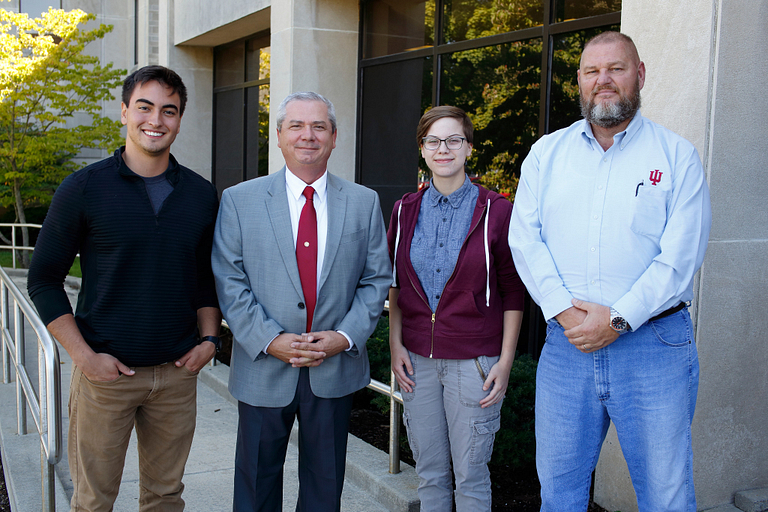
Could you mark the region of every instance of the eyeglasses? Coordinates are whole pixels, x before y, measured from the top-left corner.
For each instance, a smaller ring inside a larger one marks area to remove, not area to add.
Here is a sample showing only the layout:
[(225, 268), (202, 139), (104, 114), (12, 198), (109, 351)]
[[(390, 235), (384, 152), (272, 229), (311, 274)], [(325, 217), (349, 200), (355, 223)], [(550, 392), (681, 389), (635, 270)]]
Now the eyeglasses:
[(445, 139), (430, 136), (422, 138), (422, 145), (424, 149), (431, 151), (437, 150), (440, 146), (442, 142), (445, 142), (447, 149), (452, 150), (458, 150), (463, 146), (463, 142), (467, 139), (463, 137), (452, 136)]

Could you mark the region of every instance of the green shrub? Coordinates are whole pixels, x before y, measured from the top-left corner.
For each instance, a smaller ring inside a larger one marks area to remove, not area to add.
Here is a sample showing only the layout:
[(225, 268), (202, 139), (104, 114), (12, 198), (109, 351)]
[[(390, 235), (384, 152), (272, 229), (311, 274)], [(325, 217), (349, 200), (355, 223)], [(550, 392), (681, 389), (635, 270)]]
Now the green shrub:
[[(530, 468), (535, 460), (534, 414), (536, 361), (528, 354), (518, 355), (517, 355), (511, 371), (508, 388), (501, 412), (501, 428), (496, 437), (491, 464), (508, 467), (513, 470)], [(388, 318), (382, 316), (367, 343), (368, 354), (371, 366), (371, 378), (386, 384), (390, 383), (390, 365)], [(389, 397), (365, 389), (364, 397), (370, 397), (370, 403), (384, 414), (389, 414)]]
[(509, 382), (501, 413), (501, 427), (495, 438), (494, 449), (491, 464), (508, 466), (513, 469), (521, 469), (531, 467), (535, 460), (535, 442), (534, 421), (536, 361), (528, 354), (517, 355), (511, 371)]

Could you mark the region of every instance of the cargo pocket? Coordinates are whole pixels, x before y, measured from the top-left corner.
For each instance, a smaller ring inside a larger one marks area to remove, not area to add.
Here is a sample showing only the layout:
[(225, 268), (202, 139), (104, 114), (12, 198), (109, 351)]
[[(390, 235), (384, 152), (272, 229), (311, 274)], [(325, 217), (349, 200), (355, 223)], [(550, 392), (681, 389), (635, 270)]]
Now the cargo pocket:
[(500, 429), (500, 412), (488, 417), (477, 418), (472, 421), (472, 435), (470, 455), (470, 465), (476, 465), (487, 464), (491, 459), (495, 437), (495, 433)]

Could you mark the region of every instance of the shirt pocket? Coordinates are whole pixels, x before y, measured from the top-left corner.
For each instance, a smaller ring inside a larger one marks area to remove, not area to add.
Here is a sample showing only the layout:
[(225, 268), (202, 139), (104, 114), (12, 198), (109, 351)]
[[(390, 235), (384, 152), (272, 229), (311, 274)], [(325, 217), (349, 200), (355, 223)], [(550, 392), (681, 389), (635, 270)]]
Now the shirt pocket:
[(452, 229), (448, 236), (447, 242), (449, 250), (454, 251), (460, 250), (464, 242), (466, 237), (466, 233), (459, 229)]
[(637, 196), (633, 200), (631, 225), (630, 226), (632, 231), (637, 234), (659, 240), (663, 234), (667, 218), (667, 192), (666, 190), (643, 186), (638, 188)]

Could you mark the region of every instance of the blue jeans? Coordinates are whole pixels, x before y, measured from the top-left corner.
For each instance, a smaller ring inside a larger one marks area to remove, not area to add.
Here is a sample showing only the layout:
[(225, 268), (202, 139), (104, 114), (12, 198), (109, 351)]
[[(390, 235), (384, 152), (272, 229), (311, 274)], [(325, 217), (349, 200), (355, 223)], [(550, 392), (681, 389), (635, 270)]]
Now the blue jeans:
[(537, 369), (536, 410), (537, 468), (541, 485), (542, 511), (573, 512), (587, 510), (591, 479), (610, 421), (615, 424), (620, 444), (628, 465), (640, 512), (696, 511), (692, 469), (691, 426), (698, 389), (699, 367), (690, 318), (686, 309), (672, 315), (643, 325), (636, 331), (622, 335), (611, 345), (590, 354), (581, 353), (564, 336), (562, 327), (555, 321), (549, 321), (546, 341)]
[(479, 402), (491, 392), (482, 390), (484, 380), (478, 368), (478, 363), (486, 376), (499, 357), (480, 356), (476, 359), (458, 360), (426, 358), (411, 352), (410, 357), (414, 372), (415, 385), (411, 393), (403, 392), (404, 419), (420, 482), (418, 492), (421, 503), (421, 512), (452, 512), (453, 487), (451, 480), (451, 462), (453, 466), (456, 485), (455, 497), (457, 512), (487, 512), (491, 510), (491, 480), (487, 464), (491, 458), (495, 434), (499, 430), (501, 402), (482, 409)]

